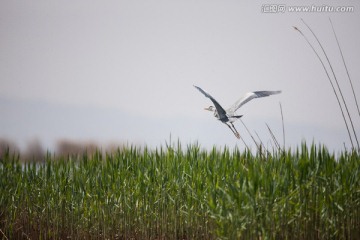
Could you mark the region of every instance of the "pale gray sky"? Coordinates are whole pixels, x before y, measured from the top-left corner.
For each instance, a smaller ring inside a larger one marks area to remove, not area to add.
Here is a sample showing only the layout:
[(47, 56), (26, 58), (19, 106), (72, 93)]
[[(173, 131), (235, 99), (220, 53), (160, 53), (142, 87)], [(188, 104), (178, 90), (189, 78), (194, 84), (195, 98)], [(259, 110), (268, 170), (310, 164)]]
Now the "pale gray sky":
[[(269, 123), (280, 140), (282, 135), (279, 101), (283, 107), (287, 142), (289, 146), (298, 146), (302, 140), (321, 142), (336, 150), (342, 148), (344, 142), (350, 147), (345, 126), (331, 88), (319, 61), (299, 33), (293, 30), (292, 26), (297, 26), (312, 40), (311, 35), (301, 21), (301, 17), (312, 27), (322, 42), (330, 58), (354, 117), (357, 133), (360, 134), (360, 125), (344, 68), (328, 18), (332, 19), (357, 93), (360, 92), (360, 72), (358, 67), (360, 58), (360, 3), (356, 1), (293, 1), (285, 6), (285, 13), (264, 13), (261, 7), (283, 3), (275, 1), (221, 1), (217, 0), (171, 1), (167, 0), (109, 1), (22, 1), (0, 1), (0, 138), (9, 138), (22, 145), (34, 138), (39, 138), (44, 145), (51, 148), (58, 139), (86, 140), (90, 139), (105, 144), (112, 141), (147, 144), (154, 147), (162, 144), (172, 135), (173, 139), (178, 138), (185, 144), (197, 141), (206, 148), (213, 145), (244, 146), (232, 134), (227, 127), (216, 120), (211, 113), (203, 111), (204, 107), (210, 105), (210, 101), (193, 88), (193, 84), (200, 86), (211, 94), (225, 107), (229, 106), (246, 92), (258, 90), (282, 90), (282, 94), (251, 101), (238, 111), (251, 131), (256, 131), (265, 143), (269, 143), (271, 138), (264, 123)], [(355, 11), (346, 13), (312, 12), (293, 13), (288, 10), (289, 6), (312, 6), (353, 6)], [(240, 121), (235, 125), (247, 142), (251, 141)]]

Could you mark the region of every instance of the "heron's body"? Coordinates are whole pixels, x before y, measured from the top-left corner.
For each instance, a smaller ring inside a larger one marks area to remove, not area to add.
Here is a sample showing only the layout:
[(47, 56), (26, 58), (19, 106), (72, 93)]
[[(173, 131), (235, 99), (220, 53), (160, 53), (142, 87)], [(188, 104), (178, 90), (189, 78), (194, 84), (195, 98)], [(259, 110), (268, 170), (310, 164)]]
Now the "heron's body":
[(244, 96), (237, 101), (229, 108), (227, 110), (223, 109), (221, 105), (210, 95), (199, 87), (195, 86), (194, 87), (196, 88), (208, 98), (212, 101), (215, 106), (216, 107), (212, 106), (204, 109), (214, 112), (214, 116), (219, 120), (228, 126), (237, 138), (240, 138), (240, 136), (233, 124), (236, 120), (242, 117), (242, 115), (236, 115), (235, 112), (243, 105), (249, 101), (255, 98), (270, 96), (270, 95), (277, 94), (281, 93), (281, 91), (259, 91), (246, 93)]
[(227, 113), (224, 115), (220, 117), (220, 116), (217, 111), (216, 109), (211, 109), (207, 108), (206, 110), (213, 111), (214, 117), (218, 119), (219, 120), (224, 123), (228, 122), (232, 122), (231, 123), (242, 117), (242, 115), (235, 115)]

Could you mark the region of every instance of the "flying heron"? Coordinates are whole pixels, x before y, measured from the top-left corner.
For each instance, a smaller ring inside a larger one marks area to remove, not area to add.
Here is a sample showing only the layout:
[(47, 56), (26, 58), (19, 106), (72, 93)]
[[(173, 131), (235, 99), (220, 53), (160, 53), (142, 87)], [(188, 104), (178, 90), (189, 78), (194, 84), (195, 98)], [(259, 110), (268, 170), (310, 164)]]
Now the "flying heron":
[(214, 116), (223, 123), (226, 124), (238, 139), (240, 138), (240, 135), (236, 129), (233, 124), (233, 122), (242, 117), (244, 115), (236, 115), (235, 112), (243, 105), (251, 100), (255, 98), (266, 97), (272, 95), (281, 93), (281, 91), (261, 91), (249, 92), (247, 93), (241, 98), (237, 101), (229, 108), (225, 110), (212, 96), (199, 87), (194, 85), (195, 88), (197, 89), (208, 98), (212, 101), (215, 106), (210, 106), (204, 109), (206, 110), (214, 112)]

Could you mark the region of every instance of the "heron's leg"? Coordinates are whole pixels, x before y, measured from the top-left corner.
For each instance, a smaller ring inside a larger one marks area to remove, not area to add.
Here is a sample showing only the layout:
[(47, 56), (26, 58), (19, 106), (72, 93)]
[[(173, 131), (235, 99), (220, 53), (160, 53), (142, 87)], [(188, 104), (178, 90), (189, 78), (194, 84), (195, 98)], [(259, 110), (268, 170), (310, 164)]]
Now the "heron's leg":
[(240, 136), (236, 130), (234, 127), (235, 131), (234, 131), (232, 127), (226, 123), (225, 123), (230, 129), (233, 133), (239, 140)]
[(236, 133), (235, 136), (236, 134), (237, 138), (240, 138), (240, 135), (234, 126), (232, 122), (231, 124)]

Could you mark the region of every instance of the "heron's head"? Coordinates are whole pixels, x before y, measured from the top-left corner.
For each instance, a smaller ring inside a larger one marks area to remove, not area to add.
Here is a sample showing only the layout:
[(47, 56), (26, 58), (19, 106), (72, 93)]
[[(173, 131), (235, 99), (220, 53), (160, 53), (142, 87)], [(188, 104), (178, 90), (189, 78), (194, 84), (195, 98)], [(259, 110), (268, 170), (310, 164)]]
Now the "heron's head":
[(214, 106), (210, 106), (206, 108), (203, 109), (206, 110), (214, 112), (216, 110)]

